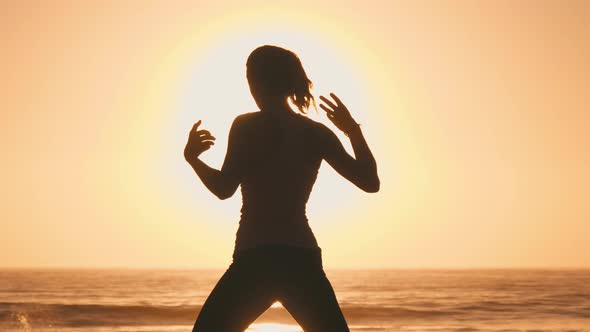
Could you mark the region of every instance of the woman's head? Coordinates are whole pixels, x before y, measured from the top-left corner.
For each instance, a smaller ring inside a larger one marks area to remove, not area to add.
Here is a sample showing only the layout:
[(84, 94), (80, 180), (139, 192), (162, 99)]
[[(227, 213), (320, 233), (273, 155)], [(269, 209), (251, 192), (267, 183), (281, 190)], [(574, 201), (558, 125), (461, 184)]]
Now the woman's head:
[(315, 103), (310, 91), (312, 83), (308, 78), (299, 59), (296, 54), (290, 51), (276, 46), (265, 45), (255, 49), (248, 58), (247, 63), (247, 77), (251, 92), (258, 106), (263, 110), (268, 107), (276, 106), (277, 103), (285, 103), (289, 97), (294, 105), (303, 113), (308, 109), (310, 103)]

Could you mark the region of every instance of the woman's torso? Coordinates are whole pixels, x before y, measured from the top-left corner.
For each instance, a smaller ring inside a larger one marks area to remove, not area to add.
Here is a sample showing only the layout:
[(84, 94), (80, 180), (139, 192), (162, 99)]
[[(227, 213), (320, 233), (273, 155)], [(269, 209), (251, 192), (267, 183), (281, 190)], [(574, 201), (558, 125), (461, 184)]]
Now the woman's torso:
[(257, 112), (249, 114), (244, 124), (240, 145), (244, 154), (244, 172), (241, 185), (242, 199), (241, 217), (235, 243), (235, 252), (263, 245), (274, 244), (312, 248), (319, 246), (309, 226), (305, 208), (322, 160), (319, 139), (318, 123), (301, 115), (293, 113), (276, 115)]

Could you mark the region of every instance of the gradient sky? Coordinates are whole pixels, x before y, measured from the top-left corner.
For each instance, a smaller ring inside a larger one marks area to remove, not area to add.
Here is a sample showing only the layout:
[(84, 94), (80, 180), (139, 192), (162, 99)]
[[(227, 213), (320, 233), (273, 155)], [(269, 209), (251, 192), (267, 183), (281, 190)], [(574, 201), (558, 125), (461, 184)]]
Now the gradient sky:
[[(2, 148), (0, 199), (0, 267), (225, 267), (230, 261), (239, 218), (240, 194), (221, 202), (205, 189), (181, 155), (191, 124), (199, 119), (218, 139), (216, 145), (202, 157), (216, 167), (222, 164), (230, 123), (237, 114), (256, 110), (246, 85), (244, 64), (251, 49), (268, 42), (298, 52), (318, 94), (335, 91), (361, 124), (377, 159), (382, 185), (378, 194), (365, 194), (323, 165), (308, 207), (308, 218), (323, 251), (325, 267), (377, 267), (590, 267), (590, 96), (590, 2), (577, 1), (166, 1), (4, 1), (0, 6), (1, 43), (0, 60), (0, 144)], [(336, 130), (321, 113), (309, 115)], [(352, 151), (345, 137), (339, 134), (347, 149)]]

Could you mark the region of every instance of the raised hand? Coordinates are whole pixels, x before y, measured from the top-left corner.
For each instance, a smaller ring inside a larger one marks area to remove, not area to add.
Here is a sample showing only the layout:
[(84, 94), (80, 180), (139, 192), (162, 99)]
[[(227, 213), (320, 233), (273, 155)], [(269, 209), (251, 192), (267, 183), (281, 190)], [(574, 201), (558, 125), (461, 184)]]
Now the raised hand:
[(187, 161), (189, 161), (194, 158), (196, 158), (202, 153), (210, 148), (214, 143), (215, 138), (211, 134), (208, 130), (198, 130), (199, 125), (201, 124), (201, 120), (200, 120), (194, 124), (190, 131), (187, 143), (184, 150), (184, 156)]
[(359, 126), (352, 117), (350, 113), (346, 107), (341, 101), (334, 93), (330, 93), (330, 95), (334, 100), (334, 102), (331, 101), (324, 96), (320, 96), (320, 98), (326, 105), (320, 103), (320, 107), (325, 111), (327, 116), (334, 125), (342, 131), (348, 136), (350, 133), (359, 128)]

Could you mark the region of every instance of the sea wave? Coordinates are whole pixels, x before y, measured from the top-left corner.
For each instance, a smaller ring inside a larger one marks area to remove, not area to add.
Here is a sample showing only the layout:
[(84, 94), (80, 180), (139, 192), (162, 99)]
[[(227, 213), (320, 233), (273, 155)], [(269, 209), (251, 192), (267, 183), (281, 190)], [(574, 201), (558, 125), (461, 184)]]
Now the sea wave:
[[(6, 303), (0, 303), (0, 327), (15, 328), (29, 327), (33, 328), (48, 327), (79, 327), (153, 325), (190, 325), (198, 315), (201, 306), (188, 305), (172, 306), (150, 305), (110, 305), (88, 304)], [(488, 301), (472, 305), (460, 305), (435, 309), (427, 309), (408, 307), (394, 307), (347, 305), (341, 307), (348, 321), (356, 324), (366, 322), (386, 322), (394, 320), (460, 320), (473, 319), (477, 320), (504, 319), (518, 319), (518, 313), (517, 306), (509, 306), (505, 304)], [(559, 315), (575, 318), (590, 318), (590, 314), (586, 311), (566, 311), (553, 307), (541, 307), (535, 315)], [(293, 320), (288, 312), (281, 307), (268, 309), (263, 316), (265, 320), (276, 322), (288, 322)], [(529, 316), (531, 311), (527, 308)]]
[[(423, 332), (512, 331), (590, 331), (590, 271), (403, 271), (394, 270), (377, 273), (370, 271), (336, 271), (331, 273), (331, 281), (338, 296), (338, 301), (353, 331), (419, 331)], [(120, 270), (74, 271), (70, 270), (58, 271), (48, 270), (28, 271), (0, 269), (0, 331), (36, 332), (154, 332), (190, 330), (205, 300), (219, 278), (221, 271), (137, 271)], [(289, 312), (280, 307), (273, 307), (259, 317), (256, 322), (267, 323), (296, 324)]]
[[(26, 324), (34, 328), (43, 327), (82, 327), (105, 326), (132, 325), (184, 324), (191, 323), (197, 316), (202, 306), (165, 306), (143, 305), (107, 305), (85, 304), (46, 304), (24, 303), (0, 303), (0, 326), (15, 327), (21, 327)], [(453, 314), (449, 311), (429, 310), (420, 310), (405, 308), (388, 308), (372, 306), (356, 306), (346, 307), (341, 307), (346, 317), (352, 322), (373, 321), (386, 321), (396, 317), (411, 318), (422, 318), (442, 316)], [(278, 322), (285, 322), (293, 320), (287, 311), (280, 308), (271, 308), (263, 315), (266, 320)]]
[(46, 304), (24, 303), (0, 303), (0, 326), (11, 327), (21, 327), (27, 325), (33, 328), (46, 327), (79, 327), (102, 326), (133, 325), (183, 324), (193, 319), (199, 311), (201, 307), (187, 306), (146, 306), (79, 304)]

